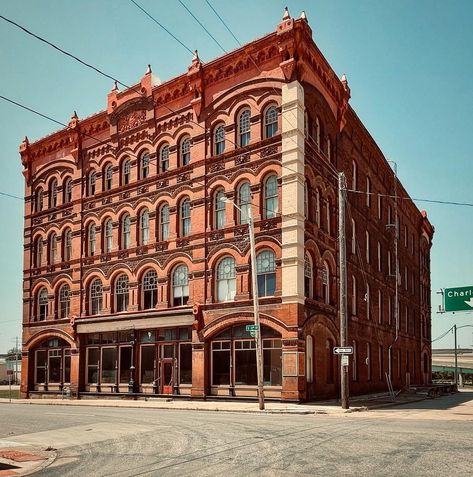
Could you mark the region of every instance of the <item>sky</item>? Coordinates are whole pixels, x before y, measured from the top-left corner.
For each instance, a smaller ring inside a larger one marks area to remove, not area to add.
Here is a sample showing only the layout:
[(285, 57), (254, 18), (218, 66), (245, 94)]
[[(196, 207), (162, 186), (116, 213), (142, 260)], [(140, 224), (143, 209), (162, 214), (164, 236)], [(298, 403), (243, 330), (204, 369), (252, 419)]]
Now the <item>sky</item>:
[[(472, 203), (473, 149), (472, 116), (473, 40), (473, 3), (469, 0), (365, 0), (247, 1), (209, 0), (242, 44), (276, 30), (286, 4), (292, 16), (297, 17), (305, 9), (316, 43), (338, 75), (346, 74), (351, 88), (351, 104), (388, 159), (397, 162), (399, 179), (413, 198)], [(0, 14), (22, 25), (127, 84), (137, 83), (151, 63), (154, 73), (163, 81), (185, 72), (192, 61), (190, 53), (128, 0), (50, 0), (46, 1), (26, 0), (19, 2), (0, 0)], [(107, 94), (112, 88), (112, 81), (79, 64), (0, 19), (0, 94), (67, 124), (75, 109), (81, 119), (106, 107)], [(440, 288), (473, 285), (473, 207), (435, 204), (418, 201), (418, 208), (426, 210), (435, 230), (431, 259), (432, 295), (432, 339), (437, 338), (454, 325), (473, 325), (472, 313), (438, 314)], [(23, 204), (20, 200), (0, 195), (0, 304), (0, 354), (13, 346), (15, 336), (21, 335), (22, 293)], [(26, 134), (31, 142), (58, 129), (57, 125), (0, 99), (0, 157), (1, 171), (0, 192), (23, 197), (24, 183), (18, 147)], [(206, 62), (222, 54), (222, 50), (195, 21), (177, 0), (136, 0), (191, 50), (198, 49), (201, 60)], [(204, 0), (182, 0), (227, 52), (239, 46), (220, 22)], [(473, 326), (458, 331), (458, 346), (472, 347)], [(453, 347), (453, 335), (449, 333), (432, 344), (434, 348)]]

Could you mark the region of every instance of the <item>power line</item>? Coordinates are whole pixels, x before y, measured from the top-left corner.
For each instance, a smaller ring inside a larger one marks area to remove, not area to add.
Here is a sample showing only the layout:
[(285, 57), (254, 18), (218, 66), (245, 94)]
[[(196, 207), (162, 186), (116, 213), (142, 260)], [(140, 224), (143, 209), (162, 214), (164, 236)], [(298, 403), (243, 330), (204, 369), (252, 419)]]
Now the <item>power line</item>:
[(116, 82), (126, 88), (132, 88), (111, 75), (92, 65), (72, 54), (60, 47), (46, 39), (34, 33), (25, 27), (10, 19), (0, 14), (0, 18), (9, 23), (15, 26), (31, 36), (42, 42), (55, 49), (61, 53), (73, 59), (83, 65), (89, 68), (103, 76)]
[(204, 30), (217, 45), (221, 48), (224, 53), (228, 53), (225, 49), (216, 39), (209, 31), (199, 20), (185, 4), (182, 0), (178, 0), (179, 2), (187, 11), (194, 19)]
[(234, 34), (231, 30), (226, 23), (208, 0), (206, 0), (207, 5), (209, 6), (214, 13), (224, 26), (231, 35), (240, 46), (241, 46), (241, 42), (239, 40)]
[(195, 53), (186, 45), (170, 31), (163, 25), (153, 16), (134, 0), (129, 0), (138, 8), (154, 22), (164, 30), (182, 46), (189, 52), (193, 55)]
[(24, 198), (22, 198), (18, 196), (11, 194), (3, 192), (0, 191), (0, 195), (1, 195), (12, 198), (18, 199), (22, 201), (24, 201)]

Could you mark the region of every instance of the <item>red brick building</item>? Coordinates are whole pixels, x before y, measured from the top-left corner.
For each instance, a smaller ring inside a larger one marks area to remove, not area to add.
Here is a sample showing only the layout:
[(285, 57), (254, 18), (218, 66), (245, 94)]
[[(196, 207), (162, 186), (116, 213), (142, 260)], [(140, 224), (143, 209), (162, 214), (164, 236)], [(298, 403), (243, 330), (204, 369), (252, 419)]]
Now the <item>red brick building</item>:
[[(349, 308), (349, 341), (356, 349), (350, 364), (351, 394), (386, 390), (386, 371), (396, 386), (430, 380), (430, 249), (434, 228), (410, 200), (393, 200), (396, 180), (380, 149), (349, 105), (350, 91), (345, 77), (340, 80), (312, 40), (312, 33), (305, 15), (295, 21), (286, 13), (276, 31), (204, 65), (196, 54), (185, 74), (155, 86), (150, 68), (138, 84), (121, 92), (116, 87), (108, 94), (107, 109), (82, 120), (74, 113), (68, 127), (30, 144), (26, 137), (20, 148), (25, 177), (24, 294), (22, 395), (56, 394), (68, 387), (78, 395), (125, 395), (256, 396), (255, 342), (244, 328), (253, 318), (247, 217), (250, 206), (255, 217), (255, 227), (266, 396), (288, 400), (308, 400), (338, 395), (339, 364), (331, 349), (338, 344), (337, 171), (345, 171), (349, 188), (363, 193), (348, 192), (347, 237)], [(395, 313), (395, 224), (398, 220), (399, 315)], [(397, 195), (408, 196), (398, 182)], [(242, 209), (221, 200), (226, 196)]]

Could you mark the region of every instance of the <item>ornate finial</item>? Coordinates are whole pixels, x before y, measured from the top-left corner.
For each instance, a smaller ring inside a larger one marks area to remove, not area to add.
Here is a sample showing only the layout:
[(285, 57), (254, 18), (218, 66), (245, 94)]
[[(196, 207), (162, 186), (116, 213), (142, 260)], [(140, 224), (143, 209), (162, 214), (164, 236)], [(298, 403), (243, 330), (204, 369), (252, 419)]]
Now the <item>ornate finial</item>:
[(115, 79), (114, 86), (112, 89), (112, 91), (118, 92), (118, 83)]
[(305, 11), (302, 11), (300, 17), (300, 19), (306, 20), (307, 22), (307, 17)]
[(288, 8), (286, 5), (282, 20), (286, 20), (291, 18), (288, 10)]
[(145, 74), (151, 74), (152, 72), (151, 66), (149, 63)]
[(77, 112), (74, 110), (73, 115), (72, 114), (71, 119), (76, 119), (77, 121), (78, 117)]
[(348, 82), (347, 78), (345, 74), (343, 74), (341, 78), (341, 82), (347, 84), (348, 84)]
[(192, 60), (192, 62), (200, 62), (200, 59), (198, 54), (198, 50), (196, 49), (194, 52)]
[(26, 135), (23, 141), (23, 143), (27, 148), (29, 145), (29, 140), (27, 136)]

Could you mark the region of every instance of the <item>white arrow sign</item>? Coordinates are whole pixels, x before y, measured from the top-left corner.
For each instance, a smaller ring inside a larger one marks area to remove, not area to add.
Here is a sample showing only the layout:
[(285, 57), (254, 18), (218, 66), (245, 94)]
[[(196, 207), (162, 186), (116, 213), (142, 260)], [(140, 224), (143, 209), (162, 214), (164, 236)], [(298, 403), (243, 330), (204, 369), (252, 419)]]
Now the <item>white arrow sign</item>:
[(473, 298), (469, 298), (471, 299), (469, 301), (465, 301), (466, 304), (473, 308)]
[(353, 354), (353, 347), (349, 346), (345, 346), (347, 347), (334, 347), (333, 349), (333, 353), (336, 354)]

